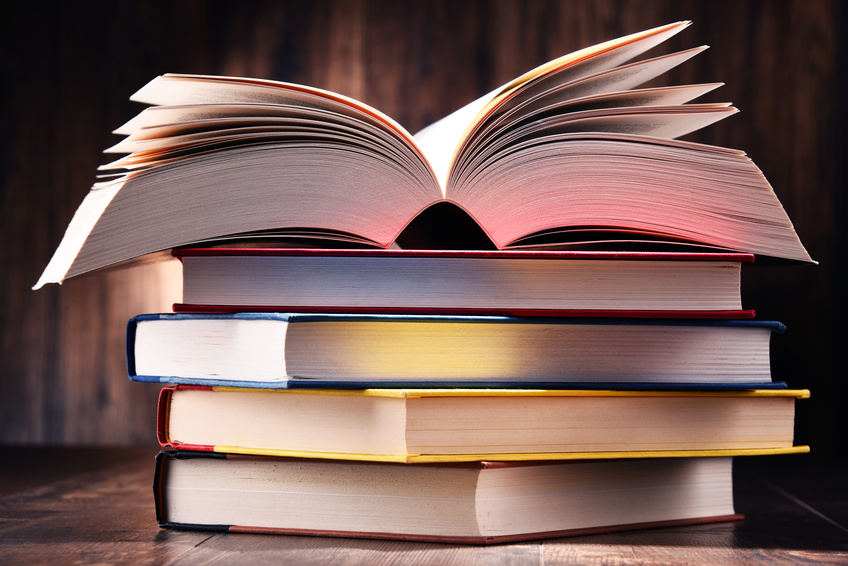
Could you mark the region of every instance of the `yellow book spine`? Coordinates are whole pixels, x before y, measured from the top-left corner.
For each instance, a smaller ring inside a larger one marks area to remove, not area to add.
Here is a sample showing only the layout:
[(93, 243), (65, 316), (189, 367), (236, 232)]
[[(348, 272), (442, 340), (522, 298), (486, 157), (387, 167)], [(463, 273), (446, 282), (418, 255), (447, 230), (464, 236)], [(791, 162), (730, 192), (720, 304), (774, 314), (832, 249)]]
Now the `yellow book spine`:
[(234, 454), (323, 459), (387, 462), (408, 463), (440, 463), (494, 461), (538, 461), (661, 458), (753, 456), (808, 453), (810, 449), (808, 445), (780, 448), (744, 449), (688, 450), (644, 451), (584, 452), (554, 453), (481, 454), (358, 454), (248, 448), (236, 446), (214, 446), (214, 452)]
[(685, 390), (607, 390), (527, 389), (462, 389), (456, 388), (434, 389), (366, 389), (362, 390), (334, 389), (254, 389), (235, 387), (226, 387), (214, 386), (212, 390), (223, 392), (262, 392), (274, 394), (309, 395), (338, 395), (399, 398), (450, 397), (633, 397), (792, 397), (801, 399), (810, 397), (810, 391), (805, 389), (774, 389), (701, 391)]

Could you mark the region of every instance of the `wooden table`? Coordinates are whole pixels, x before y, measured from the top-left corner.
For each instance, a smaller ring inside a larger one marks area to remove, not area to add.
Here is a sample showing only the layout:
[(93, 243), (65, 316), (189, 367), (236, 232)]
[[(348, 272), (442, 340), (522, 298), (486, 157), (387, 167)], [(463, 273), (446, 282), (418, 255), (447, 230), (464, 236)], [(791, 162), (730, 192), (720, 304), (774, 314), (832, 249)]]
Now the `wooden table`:
[(587, 536), (492, 547), (480, 547), (328, 538), (182, 532), (159, 529), (155, 522), (151, 484), (155, 449), (91, 449), (0, 447), (0, 564), (266, 564), (511, 564), (733, 564), (745, 560), (747, 564), (848, 564), (848, 468), (845, 461), (820, 461), (809, 455), (737, 459), (735, 469), (737, 510), (747, 516), (742, 522)]

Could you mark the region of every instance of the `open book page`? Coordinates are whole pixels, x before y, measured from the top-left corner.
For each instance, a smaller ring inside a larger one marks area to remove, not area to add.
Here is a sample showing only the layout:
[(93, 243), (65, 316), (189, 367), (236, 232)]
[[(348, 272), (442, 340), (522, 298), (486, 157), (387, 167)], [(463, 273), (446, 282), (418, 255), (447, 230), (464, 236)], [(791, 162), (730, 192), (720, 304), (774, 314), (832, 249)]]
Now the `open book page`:
[(115, 196), (123, 186), (126, 181), (121, 180), (94, 186), (87, 195), (83, 203), (76, 211), (57, 249), (33, 289), (38, 289), (47, 283), (62, 282), (74, 261), (78, 252), (83, 246), (95, 224)]
[(528, 85), (514, 95), (494, 113), (484, 120), (480, 125), (493, 123), (507, 123), (519, 116), (524, 118), (528, 114), (575, 99), (631, 90), (667, 72), (705, 50), (704, 46), (620, 66), (589, 75), (579, 79), (565, 82), (557, 74)]
[(497, 96), (501, 89), (497, 89), (480, 98), (434, 123), (415, 134), (415, 140), (427, 158), (435, 174), (441, 188), (444, 198), (448, 175), (455, 151), (459, 144), (461, 137), (475, 117)]
[[(428, 162), (418, 148), (410, 133), (393, 119), (376, 109), (354, 99), (326, 90), (289, 83), (251, 78), (174, 74), (166, 74), (155, 78), (132, 96), (131, 100), (153, 105), (174, 106), (201, 104), (230, 104), (249, 103), (286, 105), (304, 108), (314, 108), (349, 117), (353, 120), (370, 124), (401, 140), (398, 146), (408, 147), (424, 164)], [(120, 131), (127, 131), (125, 125)]]
[[(785, 211), (759, 168), (741, 151), (665, 138), (621, 134), (618, 130), (614, 134), (554, 132), (546, 136), (534, 135), (491, 156), (490, 166), (476, 169), (472, 180), (455, 188), (454, 198), (470, 211), (480, 225), (490, 227), (487, 233), (497, 247), (506, 248), (533, 234), (557, 230), (566, 225), (555, 217), (568, 210), (568, 227), (623, 230), (645, 233), (662, 232), (665, 237), (758, 254), (802, 261), (812, 261), (800, 241)], [(481, 188), (495, 184), (500, 188), (497, 200)]]
[[(568, 97), (560, 101), (541, 100), (536, 103), (522, 107), (522, 120), (551, 111), (562, 112), (572, 112), (618, 108), (631, 108), (661, 106), (678, 106), (687, 104), (720, 86), (724, 83), (712, 83), (710, 84), (681, 85), (628, 90), (606, 91), (601, 94), (592, 94), (575, 98)], [(487, 126), (486, 131), (491, 131), (491, 126)]]
[[(482, 155), (490, 153), (487, 146), (501, 141), (512, 130), (527, 128), (533, 122), (549, 121), (552, 116), (569, 121), (575, 119), (575, 112), (595, 110), (630, 108), (642, 116), (639, 121), (645, 122), (643, 106), (681, 106), (715, 88), (721, 84), (658, 88), (641, 91), (630, 90), (666, 72), (704, 50), (705, 46), (607, 70), (551, 88), (545, 85), (546, 81), (539, 81), (517, 93), (498, 111), (483, 121), (465, 138), (452, 166), (450, 175), (455, 185), (465, 175), (470, 161), (479, 161)], [(620, 111), (614, 121), (621, 121), (620, 132), (669, 137), (681, 136), (713, 122), (705, 121), (700, 126), (691, 121), (668, 128), (669, 113), (655, 123), (655, 129), (643, 127), (631, 128)], [(690, 106), (675, 113), (680, 118), (686, 119)], [(607, 127), (600, 131), (616, 131)]]
[(267, 103), (319, 108), (364, 119), (390, 128), (406, 139), (411, 139), (410, 135), (401, 125), (380, 111), (354, 99), (326, 90), (290, 83), (249, 78), (177, 74), (168, 73), (155, 78), (131, 96), (131, 100), (152, 105), (173, 106), (191, 104)]
[(581, 50), (546, 63), (534, 69), (415, 134), (415, 139), (427, 157), (442, 187), (446, 187), (449, 174), (455, 157), (470, 134), (491, 114), (508, 108), (509, 100), (524, 88), (546, 77), (556, 77), (556, 83), (566, 83), (623, 64), (666, 40), (688, 26), (692, 22), (682, 21), (609, 41)]
[(216, 151), (242, 145), (291, 141), (299, 143), (336, 143), (374, 154), (394, 163), (398, 163), (413, 173), (416, 178), (432, 181), (432, 175), (425, 161), (414, 153), (409, 144), (374, 124), (318, 108), (273, 104), (232, 103), (228, 104), (165, 106), (150, 107), (119, 130), (129, 134), (125, 139), (109, 149), (105, 153), (129, 153), (124, 158), (100, 167), (101, 171), (121, 169), (134, 170), (166, 164), (177, 158)]
[(479, 130), (473, 143), (473, 150), (464, 152), (453, 165), (451, 187), (459, 186), (473, 171), (506, 145), (527, 136), (541, 133), (589, 131), (593, 125), (600, 127), (600, 131), (647, 135), (672, 138), (684, 135), (724, 118), (738, 111), (728, 103), (686, 104), (692, 100), (716, 88), (718, 84), (632, 90), (566, 100), (552, 105), (541, 104), (537, 109), (529, 106), (523, 109), (527, 114), (510, 122), (494, 121)]
[(606, 133), (624, 136), (636, 135), (654, 138), (674, 139), (705, 127), (739, 111), (727, 103), (711, 103), (662, 106), (653, 105), (615, 108), (596, 108), (574, 112), (554, 113), (506, 130), (460, 162), (462, 170), (451, 175), (450, 193), (452, 197), (460, 193), (460, 187), (468, 184), (470, 179), (487, 167), (498, 167), (498, 160), (504, 152), (516, 150), (521, 143), (526, 146), (536, 139), (539, 146), (567, 138), (561, 136), (583, 132), (588, 134)]

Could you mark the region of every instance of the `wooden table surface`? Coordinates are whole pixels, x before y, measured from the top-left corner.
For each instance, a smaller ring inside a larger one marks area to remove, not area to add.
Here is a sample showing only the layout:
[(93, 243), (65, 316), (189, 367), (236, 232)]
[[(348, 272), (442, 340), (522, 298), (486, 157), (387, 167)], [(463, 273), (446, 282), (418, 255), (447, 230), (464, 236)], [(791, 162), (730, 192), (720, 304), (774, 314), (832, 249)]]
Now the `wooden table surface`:
[(848, 461), (820, 461), (810, 455), (739, 459), (735, 463), (736, 508), (747, 517), (740, 522), (577, 537), (489, 547), (310, 537), (183, 532), (160, 529), (155, 522), (151, 484), (155, 449), (93, 449), (0, 447), (0, 563), (5, 564), (349, 564), (521, 564), (710, 564), (848, 564), (848, 488), (845, 480)]

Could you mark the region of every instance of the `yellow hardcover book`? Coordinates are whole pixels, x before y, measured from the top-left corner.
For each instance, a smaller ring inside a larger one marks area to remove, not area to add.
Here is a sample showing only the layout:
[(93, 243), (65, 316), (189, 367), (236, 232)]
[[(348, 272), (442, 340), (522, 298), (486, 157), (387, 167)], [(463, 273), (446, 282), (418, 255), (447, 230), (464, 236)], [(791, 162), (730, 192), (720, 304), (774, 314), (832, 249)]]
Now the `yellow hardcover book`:
[(691, 391), (488, 390), (470, 389), (268, 390), (177, 386), (161, 390), (157, 434), (162, 445), (182, 449), (228, 453), (397, 462), (453, 462), (491, 460), (502, 461), (756, 455), (807, 452), (808, 446), (794, 446), (795, 400), (809, 397), (808, 390)]

